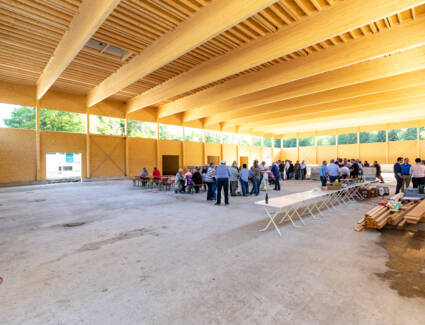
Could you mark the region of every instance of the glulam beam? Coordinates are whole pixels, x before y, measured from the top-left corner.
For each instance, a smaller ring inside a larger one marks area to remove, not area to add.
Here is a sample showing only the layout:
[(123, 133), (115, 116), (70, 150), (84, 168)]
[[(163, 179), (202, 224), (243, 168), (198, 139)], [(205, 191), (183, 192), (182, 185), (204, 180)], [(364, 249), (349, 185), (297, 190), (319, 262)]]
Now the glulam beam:
[[(130, 100), (128, 104), (128, 111), (131, 112), (144, 107), (148, 104), (154, 104), (205, 85), (289, 54), (372, 22), (423, 3), (423, 1), (413, 0), (372, 0), (368, 1), (360, 0), (352, 0), (336, 3), (332, 6), (287, 26), (281, 30), (240, 47), (230, 53), (209, 61), (196, 67), (191, 70), (161, 84)], [(172, 104), (160, 109), (159, 113), (161, 117), (186, 111), (182, 101), (176, 101)]]
[(37, 100), (41, 99), (43, 96), (63, 72), (87, 42), (118, 4), (122, 0), (84, 0), (81, 4), (78, 12), (71, 21), (69, 28), (65, 33), (56, 48), (51, 58), (37, 81)]
[(128, 63), (120, 68), (89, 92), (88, 99), (89, 108), (104, 99), (116, 93), (135, 82), (167, 64), (231, 27), (277, 1), (278, 0), (214, 0), (196, 13), (192, 17), (180, 24), (173, 30), (164, 35), (145, 49)]

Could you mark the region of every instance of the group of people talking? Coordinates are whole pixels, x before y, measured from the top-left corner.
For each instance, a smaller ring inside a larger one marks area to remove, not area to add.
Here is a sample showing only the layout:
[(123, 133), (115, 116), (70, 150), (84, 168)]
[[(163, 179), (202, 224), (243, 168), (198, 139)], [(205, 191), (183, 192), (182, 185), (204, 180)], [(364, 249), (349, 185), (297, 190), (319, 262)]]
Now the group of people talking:
[(396, 193), (397, 195), (400, 191), (404, 192), (404, 189), (409, 187), (412, 181), (413, 188), (417, 188), (421, 185), (425, 185), (425, 161), (418, 158), (415, 159), (415, 164), (411, 165), (409, 162), (409, 158), (398, 157), (396, 162), (393, 167), (394, 174), (396, 181)]

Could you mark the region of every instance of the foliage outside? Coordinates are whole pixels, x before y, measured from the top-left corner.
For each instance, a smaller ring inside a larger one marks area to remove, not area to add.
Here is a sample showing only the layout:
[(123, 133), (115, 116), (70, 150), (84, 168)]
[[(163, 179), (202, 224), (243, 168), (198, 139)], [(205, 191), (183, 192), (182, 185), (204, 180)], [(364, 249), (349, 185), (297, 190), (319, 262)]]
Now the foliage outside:
[(263, 146), (266, 147), (272, 147), (272, 138), (264, 137), (263, 138)]
[(252, 145), (255, 146), (261, 146), (262, 144), (261, 137), (259, 136), (252, 136)]
[(36, 113), (35, 108), (23, 106), (13, 109), (10, 115), (10, 118), (4, 118), (3, 121), (6, 126), (10, 128), (31, 129), (36, 129)]
[(295, 138), (291, 138), (289, 139), (283, 139), (283, 148), (292, 148), (297, 147), (297, 139)]
[(109, 135), (113, 135), (124, 136), (125, 134), (125, 120), (123, 119), (107, 117), (102, 116), (90, 115), (90, 132), (92, 133)]
[(397, 129), (389, 130), (388, 133), (388, 141), (403, 141), (416, 140), (417, 138), (417, 128), (406, 128), (404, 129)]
[(252, 145), (252, 137), (250, 135), (240, 134), (239, 135), (239, 145), (243, 145), (248, 146)]
[(314, 146), (315, 137), (313, 136), (309, 137), (299, 138), (299, 146), (301, 147), (310, 146)]
[(420, 140), (425, 140), (425, 127), (420, 127), (419, 130), (419, 134)]
[(201, 142), (203, 142), (203, 130), (201, 129), (191, 128), (185, 127), (184, 130), (184, 141)]
[(347, 133), (345, 134), (339, 134), (338, 137), (338, 145), (351, 144), (357, 144), (357, 133)]
[(223, 143), (228, 144), (237, 144), (238, 142), (238, 135), (234, 133), (223, 132)]
[(159, 126), (159, 137), (160, 139), (169, 140), (177, 140), (181, 142), (183, 133), (182, 135), (183, 130), (182, 127), (178, 126), (161, 124)]
[(206, 137), (205, 141), (208, 143), (221, 143), (221, 133), (217, 131), (207, 130), (206, 131)]
[(385, 130), (379, 130), (381, 131), (367, 132), (360, 132), (359, 141), (361, 143), (373, 143), (386, 142), (386, 134)]
[(318, 146), (323, 146), (336, 145), (336, 135), (330, 135), (326, 136), (320, 136), (316, 137), (317, 145)]
[(131, 120), (128, 120), (128, 135), (131, 137), (136, 137), (147, 138), (156, 139), (157, 129), (157, 127), (155, 123), (144, 122)]
[(281, 139), (276, 139), (275, 137), (273, 145), (275, 149), (276, 148), (281, 148), (281, 143), (282, 143)]

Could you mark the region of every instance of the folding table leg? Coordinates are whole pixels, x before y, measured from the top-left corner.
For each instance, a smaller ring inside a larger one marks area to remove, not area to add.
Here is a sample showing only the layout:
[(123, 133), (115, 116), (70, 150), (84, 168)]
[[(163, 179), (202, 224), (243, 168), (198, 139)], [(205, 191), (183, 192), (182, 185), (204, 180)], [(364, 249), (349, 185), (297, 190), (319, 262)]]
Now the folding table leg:
[(282, 235), (274, 220), (275, 217), (279, 214), (280, 210), (276, 212), (273, 216), (271, 216), (266, 207), (264, 207), (266, 215), (268, 216), (270, 220), (264, 228), (259, 230), (259, 231), (263, 231), (262, 232), (267, 230), (272, 223), (281, 238)]

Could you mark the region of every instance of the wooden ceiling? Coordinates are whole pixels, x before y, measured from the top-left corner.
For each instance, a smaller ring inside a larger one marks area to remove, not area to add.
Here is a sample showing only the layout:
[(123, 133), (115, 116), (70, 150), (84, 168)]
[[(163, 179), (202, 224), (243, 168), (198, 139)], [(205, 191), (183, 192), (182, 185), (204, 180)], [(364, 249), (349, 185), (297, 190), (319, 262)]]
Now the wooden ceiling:
[[(278, 1), (233, 0), (229, 5), (222, 0), (0, 0), (0, 80), (41, 86), (47, 78), (45, 89), (57, 90), (88, 95), (94, 103), (106, 97), (127, 102), (129, 113), (152, 106), (161, 118), (176, 114), (183, 123), (199, 120), (204, 124), (271, 134), (283, 134), (294, 130), (293, 121), (317, 127), (319, 114), (332, 114), (333, 109), (363, 107), (371, 103), (387, 103), (389, 109), (396, 107), (393, 102), (402, 98), (404, 92), (392, 93), (396, 89), (406, 89), (406, 98), (416, 98), (415, 105), (421, 101), (412, 88), (422, 84), (424, 79), (425, 1), (416, 0), (282, 0)], [(85, 45), (90, 37), (107, 44), (100, 52)], [(66, 40), (79, 30), (72, 25), (82, 22), (90, 27), (80, 32), (84, 38)], [(107, 47), (123, 49), (125, 53), (121, 58), (107, 53)], [(202, 26), (198, 18), (207, 14), (217, 23)], [(96, 18), (87, 11), (107, 6), (111, 7)], [(393, 86), (399, 78), (408, 82), (398, 86)], [(62, 61), (58, 53), (65, 53), (68, 57)], [(351, 98), (361, 98), (353, 103), (347, 102)], [(196, 39), (197, 34), (202, 34), (205, 39)], [(235, 5), (240, 5), (240, 11), (235, 12)], [(156, 65), (143, 67), (143, 62)]]

